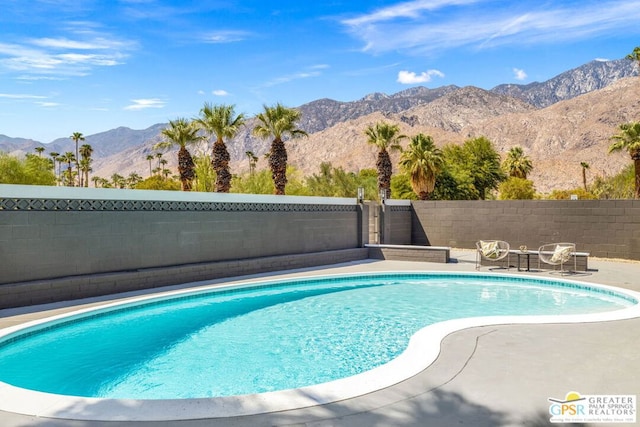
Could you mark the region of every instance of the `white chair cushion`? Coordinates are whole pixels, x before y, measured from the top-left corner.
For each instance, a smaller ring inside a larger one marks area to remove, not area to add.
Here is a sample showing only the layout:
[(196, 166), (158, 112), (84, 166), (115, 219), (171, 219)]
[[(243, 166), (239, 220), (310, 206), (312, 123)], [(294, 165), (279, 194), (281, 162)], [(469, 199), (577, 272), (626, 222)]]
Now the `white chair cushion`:
[(555, 249), (553, 254), (550, 259), (551, 262), (558, 263), (562, 262), (563, 263), (569, 260), (571, 253), (574, 249), (573, 246), (568, 246), (558, 245)]
[(497, 259), (500, 254), (500, 252), (497, 241), (488, 242), (484, 241), (480, 241), (481, 251), (482, 255), (486, 258), (491, 259)]

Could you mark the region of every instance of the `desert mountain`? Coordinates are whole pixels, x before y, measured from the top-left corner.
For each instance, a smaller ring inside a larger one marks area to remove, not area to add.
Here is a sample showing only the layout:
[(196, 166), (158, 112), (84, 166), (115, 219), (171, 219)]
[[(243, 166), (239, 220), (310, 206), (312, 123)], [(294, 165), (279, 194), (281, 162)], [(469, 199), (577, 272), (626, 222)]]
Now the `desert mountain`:
[(620, 80), (602, 89), (560, 102), (530, 114), (516, 113), (508, 114), (473, 125), (463, 131), (473, 135), (483, 134), (493, 141), (499, 152), (506, 152), (514, 145), (521, 145), (533, 161), (534, 167), (530, 178), (535, 182), (539, 191), (548, 191), (553, 188), (564, 189), (579, 187), (582, 183), (580, 162), (587, 162), (590, 166), (587, 176), (610, 176), (615, 174), (632, 161), (627, 153), (608, 154), (608, 148), (611, 144), (611, 136), (617, 133), (619, 124), (627, 122), (640, 120), (640, 79), (636, 77), (629, 77)]
[[(590, 166), (589, 175), (613, 175), (630, 162), (627, 153), (607, 154), (611, 135), (617, 133), (618, 124), (640, 119), (640, 82), (636, 76), (618, 80), (608, 87), (539, 110), (519, 100), (471, 87), (459, 89), (432, 102), (397, 114), (383, 114), (379, 112), (342, 123), (289, 144), (289, 162), (307, 173), (317, 173), (320, 162), (326, 161), (349, 170), (375, 167), (376, 149), (367, 145), (363, 132), (366, 127), (380, 120), (400, 123), (403, 134), (414, 135), (420, 132), (431, 135), (438, 146), (450, 143), (460, 143), (469, 138), (485, 136), (493, 142), (498, 152), (504, 155), (513, 146), (520, 145), (532, 160), (534, 169), (530, 177), (534, 182), (538, 191), (547, 192), (552, 189), (573, 188), (581, 185), (582, 179), (580, 162), (587, 162)], [(243, 169), (239, 163), (236, 168)]]
[[(85, 141), (80, 141), (78, 145), (85, 144), (90, 144), (94, 151), (92, 156), (96, 159), (104, 159), (114, 155), (118, 156), (124, 151), (130, 148), (146, 144), (155, 144), (161, 140), (160, 131), (166, 127), (166, 123), (154, 125), (144, 130), (135, 130), (125, 127), (121, 127), (96, 134), (85, 136)], [(18, 138), (11, 138), (4, 135), (0, 135), (0, 151), (9, 153), (15, 155), (22, 155), (29, 152), (33, 153), (35, 148), (39, 146), (45, 147), (46, 153), (57, 152), (61, 154), (68, 151), (75, 152), (75, 144), (69, 137), (59, 138), (48, 144), (44, 144), (30, 139)]]
[[(492, 140), (502, 154), (515, 145), (521, 145), (534, 162), (533, 179), (539, 191), (547, 191), (552, 188), (567, 188), (579, 186), (581, 179), (580, 161), (586, 161), (591, 165), (590, 174), (615, 174), (627, 161), (626, 154), (606, 155), (610, 136), (617, 131), (618, 124), (640, 118), (639, 82), (632, 62), (624, 59), (613, 61), (594, 61), (559, 75), (545, 82), (525, 85), (500, 85), (489, 91), (473, 87), (448, 86), (432, 89), (416, 87), (391, 95), (373, 93), (357, 101), (343, 102), (323, 98), (298, 107), (303, 112), (300, 127), (309, 133), (311, 137), (288, 143), (289, 162), (307, 174), (316, 173), (321, 162), (328, 162), (352, 171), (375, 167), (375, 150), (367, 145), (363, 130), (380, 119), (401, 123), (403, 134), (412, 135), (421, 132), (431, 135), (438, 145), (463, 142), (466, 138), (484, 135)], [(167, 124), (157, 124), (145, 130), (134, 130), (123, 127), (86, 137), (86, 142), (94, 148), (93, 175), (108, 177), (115, 172), (125, 176), (134, 171), (146, 178), (152, 165), (145, 158), (155, 152), (153, 145), (161, 140), (160, 132)], [(238, 135), (228, 145), (232, 160), (232, 173), (239, 173), (249, 169), (245, 152), (250, 150), (260, 157), (258, 168), (267, 168), (263, 155), (269, 150), (269, 141), (256, 139), (250, 132), (255, 122), (251, 118)], [(31, 153), (36, 146), (44, 146), (48, 152), (74, 151), (74, 143), (68, 138), (61, 138), (45, 145), (36, 141), (0, 135), (0, 150), (14, 154)], [(174, 169), (177, 161), (175, 153), (166, 153), (164, 157)], [(191, 150), (197, 153), (207, 152), (208, 148), (204, 146)]]

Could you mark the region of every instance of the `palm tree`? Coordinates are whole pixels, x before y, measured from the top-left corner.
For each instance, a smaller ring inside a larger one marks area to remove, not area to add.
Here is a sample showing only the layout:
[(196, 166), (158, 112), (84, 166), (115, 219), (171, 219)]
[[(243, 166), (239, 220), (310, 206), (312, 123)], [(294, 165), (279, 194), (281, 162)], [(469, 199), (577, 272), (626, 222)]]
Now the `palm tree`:
[(582, 173), (583, 185), (586, 193), (587, 192), (588, 192), (587, 182), (586, 175), (586, 170), (589, 169), (590, 165), (586, 162), (581, 162), (580, 164), (582, 168)]
[(407, 148), (403, 153), (400, 160), (400, 166), (409, 174), (411, 186), (414, 192), (420, 200), (427, 200), (430, 193), (434, 191), (436, 177), (438, 173), (442, 168), (444, 164), (444, 158), (442, 152), (435, 145), (432, 138), (430, 136), (420, 133), (412, 138)]
[(633, 53), (628, 54), (625, 58), (636, 62), (638, 67), (639, 73), (640, 71), (640, 47), (635, 47), (632, 52)]
[(161, 164), (160, 170), (160, 174), (165, 177), (170, 173), (165, 167), (168, 163), (169, 162), (165, 159), (160, 159), (159, 162), (160, 166)]
[(78, 143), (79, 141), (83, 141), (86, 139), (85, 138), (81, 132), (74, 132), (70, 137), (75, 143), (75, 162), (78, 175), (79, 178), (80, 176), (79, 160)]
[(49, 155), (52, 159), (54, 171), (54, 175), (56, 175), (56, 178), (59, 178), (59, 169), (57, 173), (56, 170), (56, 163), (60, 154), (56, 152), (50, 152)]
[(378, 122), (374, 126), (370, 125), (365, 130), (365, 134), (368, 138), (367, 142), (379, 148), (376, 165), (378, 172), (378, 191), (382, 194), (385, 199), (390, 197), (391, 177), (393, 172), (391, 159), (388, 150), (401, 150), (400, 141), (408, 137), (400, 133), (400, 127), (396, 124), (391, 124), (384, 122)]
[(161, 164), (160, 163), (162, 159), (163, 153), (160, 152), (156, 152), (155, 155), (158, 161), (157, 163), (157, 167), (160, 168)]
[(179, 147), (178, 156), (178, 169), (183, 191), (191, 191), (193, 179), (196, 177), (194, 171), (195, 165), (191, 155), (186, 146), (200, 141), (202, 139), (198, 135), (199, 130), (195, 122), (190, 121), (183, 118), (179, 118), (169, 122), (169, 126), (161, 131), (162, 135), (167, 139), (157, 145), (153, 148), (169, 148), (175, 145)]
[(287, 182), (286, 172), (287, 164), (287, 153), (283, 138), (288, 137), (293, 139), (309, 135), (304, 131), (297, 128), (297, 123), (301, 117), (301, 113), (297, 110), (292, 108), (288, 108), (279, 103), (272, 107), (263, 106), (264, 111), (255, 117), (258, 121), (253, 130), (253, 134), (257, 136), (265, 139), (273, 137), (269, 153), (268, 162), (272, 175), (276, 195), (284, 195)]
[(79, 165), (81, 173), (81, 186), (86, 187), (88, 187), (89, 177), (89, 173), (93, 171), (91, 167), (92, 159), (90, 158), (81, 158)]
[(224, 139), (232, 139), (237, 133), (239, 129), (245, 122), (245, 118), (244, 114), (235, 115), (235, 106), (231, 105), (213, 105), (206, 102), (200, 112), (200, 117), (196, 121), (204, 131), (211, 137), (215, 136), (216, 140), (213, 145), (212, 158), (212, 166), (216, 173), (216, 192), (221, 192), (228, 193), (231, 186), (231, 175), (229, 166), (230, 156), (225, 143)]
[(256, 166), (259, 159), (252, 151), (246, 151), (245, 154), (248, 158), (249, 159), (250, 175), (254, 175)]
[(141, 176), (137, 173), (135, 172), (131, 172), (126, 179), (126, 184), (128, 187), (133, 189), (139, 183), (143, 180)]
[(92, 175), (91, 182), (92, 180), (94, 184), (94, 188), (98, 188), (99, 187), (99, 183), (101, 183), (104, 179), (98, 176), (94, 175), (93, 177)]
[(76, 162), (76, 158), (73, 152), (65, 152), (59, 159), (60, 163), (64, 162), (68, 164), (68, 167), (66, 171), (66, 186), (74, 186), (73, 171), (72, 163)]
[(123, 189), (126, 185), (126, 181), (124, 177), (119, 174), (115, 173), (111, 176), (111, 180), (115, 188)]
[(150, 154), (146, 156), (146, 160), (149, 162), (149, 166), (150, 176), (152, 175), (152, 161), (155, 157), (156, 156)]
[(38, 154), (40, 158), (42, 156), (42, 152), (46, 151), (45, 150), (45, 149), (46, 148), (38, 146), (40, 147), (35, 147), (34, 149)]
[(99, 180), (101, 189), (102, 188), (112, 188), (112, 184), (111, 183), (108, 179), (100, 177)]
[(80, 169), (84, 175), (81, 174), (80, 179), (80, 186), (88, 187), (89, 174), (92, 170), (90, 166), (92, 162), (91, 156), (93, 152), (92, 146), (88, 144), (84, 144), (78, 149), (81, 157), (80, 162)]
[(527, 176), (533, 168), (532, 163), (528, 156), (524, 155), (523, 147), (515, 146), (509, 150), (506, 158), (503, 163), (503, 167), (510, 177), (515, 177), (525, 179), (527, 179)]
[(61, 183), (62, 181), (62, 163), (64, 162), (63, 155), (59, 155), (56, 159), (56, 160), (58, 163), (58, 179)]
[[(171, 175), (171, 171), (168, 169), (164, 169), (163, 167), (162, 172), (163, 178), (166, 179)], [(162, 160), (166, 163), (168, 161), (164, 160)]]
[(640, 122), (632, 122), (619, 125), (620, 132), (612, 137), (615, 141), (609, 148), (609, 153), (624, 150), (628, 151), (634, 163), (635, 175), (635, 192), (634, 196), (636, 199), (640, 199)]

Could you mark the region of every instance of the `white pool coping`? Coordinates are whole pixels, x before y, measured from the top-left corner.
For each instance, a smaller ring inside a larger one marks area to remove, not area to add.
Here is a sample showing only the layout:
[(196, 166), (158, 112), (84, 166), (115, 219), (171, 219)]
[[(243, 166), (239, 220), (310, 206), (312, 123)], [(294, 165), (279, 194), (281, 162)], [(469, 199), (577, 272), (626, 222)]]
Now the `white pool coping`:
[[(262, 414), (317, 406), (356, 397), (390, 387), (419, 373), (431, 365), (438, 357), (442, 340), (453, 332), (474, 327), (511, 324), (546, 324), (599, 322), (640, 318), (640, 303), (624, 309), (592, 314), (528, 316), (498, 316), (458, 319), (437, 323), (423, 328), (412, 337), (406, 350), (395, 359), (375, 369), (353, 376), (321, 384), (295, 389), (248, 395), (208, 398), (143, 400), (88, 398), (53, 394), (24, 389), (0, 382), (0, 410), (38, 417), (88, 421), (162, 421), (233, 417)], [(170, 291), (139, 297), (122, 302), (105, 304), (33, 321), (0, 330), (0, 339), (17, 333), (24, 329), (51, 322), (60, 321), (89, 312), (137, 303), (144, 301), (212, 290), (228, 289), (254, 285), (258, 283), (279, 283), (298, 279), (282, 279), (276, 280), (250, 279), (223, 285), (218, 284), (202, 286), (195, 289)], [(595, 283), (570, 280), (545, 278), (544, 280), (557, 281), (606, 290), (626, 295), (640, 302), (640, 292)], [(434, 275), (492, 275), (487, 273), (428, 271)], [(307, 273), (304, 278), (315, 279), (336, 276), (359, 275), (355, 274), (334, 274), (328, 275)], [(499, 277), (527, 278), (539, 280), (537, 276), (500, 274)], [(408, 272), (381, 271), (372, 274), (400, 274)]]

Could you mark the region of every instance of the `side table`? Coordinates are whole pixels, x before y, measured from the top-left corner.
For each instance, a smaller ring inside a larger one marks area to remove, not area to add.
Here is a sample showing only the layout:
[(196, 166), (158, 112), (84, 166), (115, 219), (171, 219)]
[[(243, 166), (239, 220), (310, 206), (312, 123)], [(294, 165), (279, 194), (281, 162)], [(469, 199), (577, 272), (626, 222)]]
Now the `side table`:
[(517, 257), (517, 270), (522, 272), (520, 260), (521, 256), (526, 256), (526, 270), (523, 271), (530, 271), (530, 257), (531, 253), (529, 252), (525, 252), (519, 251), (516, 253)]

